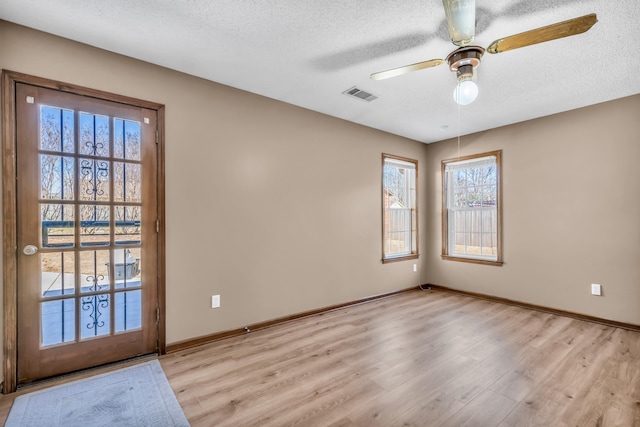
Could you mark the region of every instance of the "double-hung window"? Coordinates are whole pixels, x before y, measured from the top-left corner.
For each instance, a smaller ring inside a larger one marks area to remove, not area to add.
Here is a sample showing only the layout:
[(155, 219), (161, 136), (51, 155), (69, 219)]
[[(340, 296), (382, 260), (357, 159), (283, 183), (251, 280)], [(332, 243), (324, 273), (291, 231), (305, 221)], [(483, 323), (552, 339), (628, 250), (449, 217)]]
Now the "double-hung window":
[(383, 262), (389, 262), (418, 257), (416, 188), (417, 184), (417, 161), (400, 157), (383, 154), (383, 183), (382, 187), (383, 215)]
[(443, 195), (443, 258), (447, 259), (498, 265), (502, 264), (501, 243), (500, 169), (501, 151), (486, 153), (442, 161)]

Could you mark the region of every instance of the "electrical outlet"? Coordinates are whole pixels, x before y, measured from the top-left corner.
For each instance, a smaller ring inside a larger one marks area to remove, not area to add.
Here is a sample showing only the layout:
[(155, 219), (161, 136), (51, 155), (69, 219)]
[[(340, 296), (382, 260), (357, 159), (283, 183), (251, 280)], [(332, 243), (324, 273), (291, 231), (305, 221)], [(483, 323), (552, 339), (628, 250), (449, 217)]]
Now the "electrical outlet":
[(417, 264), (413, 264), (413, 272), (417, 272)]
[(211, 298), (211, 306), (212, 308), (216, 308), (220, 307), (221, 304), (220, 295), (213, 295)]
[(591, 294), (594, 295), (598, 296), (602, 295), (602, 291), (601, 286), (600, 284), (592, 284), (591, 287)]

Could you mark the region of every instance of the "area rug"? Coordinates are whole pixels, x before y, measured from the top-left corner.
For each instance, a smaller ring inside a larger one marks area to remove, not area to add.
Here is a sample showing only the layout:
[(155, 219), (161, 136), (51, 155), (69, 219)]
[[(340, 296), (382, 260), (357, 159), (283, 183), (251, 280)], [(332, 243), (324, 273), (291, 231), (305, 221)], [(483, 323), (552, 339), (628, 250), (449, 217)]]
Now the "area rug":
[(66, 427), (107, 426), (129, 427), (148, 426), (160, 427), (179, 426), (190, 426), (158, 361), (154, 360), (145, 363), (23, 395), (15, 400), (5, 424), (6, 427), (18, 427), (32, 426), (37, 427), (62, 426)]

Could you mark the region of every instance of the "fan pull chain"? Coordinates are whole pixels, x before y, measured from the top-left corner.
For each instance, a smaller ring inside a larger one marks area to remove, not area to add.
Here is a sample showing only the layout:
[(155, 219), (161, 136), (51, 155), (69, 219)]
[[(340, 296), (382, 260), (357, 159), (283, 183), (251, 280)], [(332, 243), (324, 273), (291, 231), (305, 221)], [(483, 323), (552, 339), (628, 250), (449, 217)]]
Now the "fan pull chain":
[(460, 158), (460, 109), (461, 107), (459, 103), (457, 103), (457, 159), (459, 162)]

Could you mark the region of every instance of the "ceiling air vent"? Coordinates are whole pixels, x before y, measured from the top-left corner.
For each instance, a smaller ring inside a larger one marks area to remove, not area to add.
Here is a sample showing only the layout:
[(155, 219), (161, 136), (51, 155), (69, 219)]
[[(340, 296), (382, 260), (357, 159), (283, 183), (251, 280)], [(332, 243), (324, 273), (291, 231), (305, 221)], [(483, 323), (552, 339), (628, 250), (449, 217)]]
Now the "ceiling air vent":
[(347, 91), (342, 92), (343, 94), (357, 98), (361, 100), (369, 102), (374, 100), (378, 98), (378, 97), (372, 94), (362, 90), (354, 86), (354, 87), (351, 88), (346, 90)]

